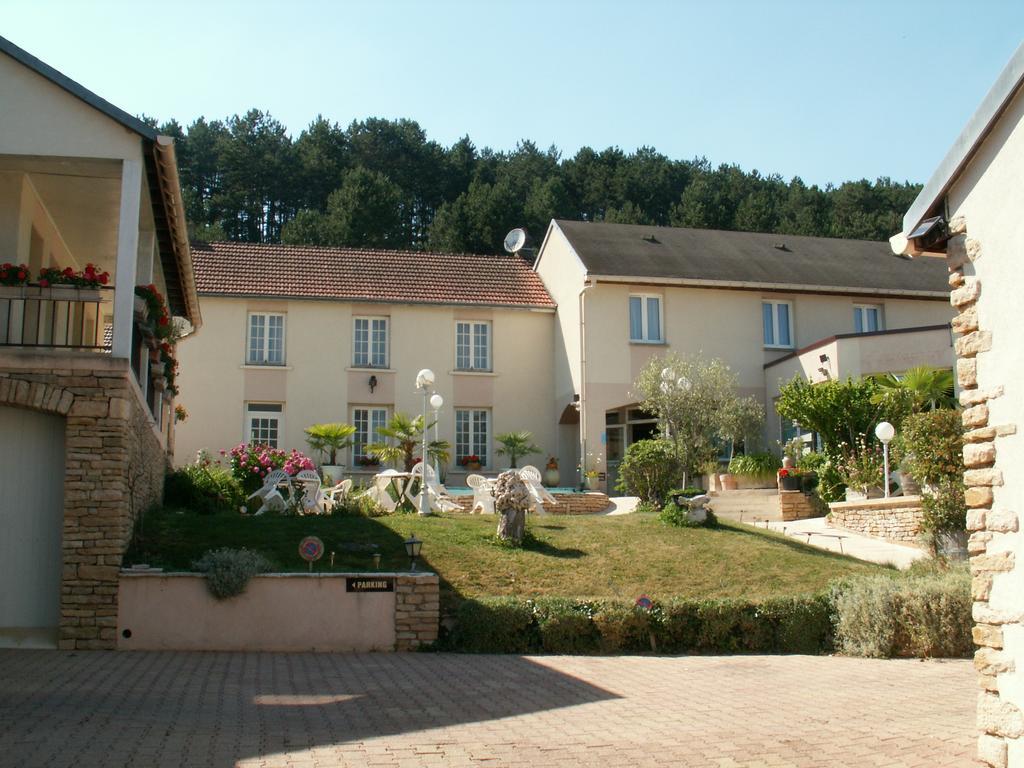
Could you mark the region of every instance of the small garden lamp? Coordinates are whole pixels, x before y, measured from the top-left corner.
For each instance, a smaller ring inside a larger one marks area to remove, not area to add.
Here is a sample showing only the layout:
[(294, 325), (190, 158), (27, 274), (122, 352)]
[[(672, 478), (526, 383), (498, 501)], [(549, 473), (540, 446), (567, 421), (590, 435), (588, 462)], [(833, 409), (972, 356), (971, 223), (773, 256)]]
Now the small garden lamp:
[(890, 495), (889, 482), (889, 461), (888, 448), (889, 444), (895, 435), (895, 429), (891, 423), (883, 421), (878, 424), (875, 429), (875, 435), (883, 445), (884, 481), (884, 497), (888, 499)]
[(422, 418), (422, 438), (421, 463), (423, 470), (419, 500), (418, 515), (425, 516), (430, 515), (429, 501), (427, 497), (426, 478), (426, 470), (428, 451), (427, 421), (428, 399), (435, 382), (435, 373), (429, 369), (421, 369), (416, 377), (416, 388), (421, 391), (423, 399)]
[[(439, 439), (438, 431), (439, 417), (439, 413), (444, 403), (444, 399), (440, 394), (435, 392), (430, 398), (429, 402), (434, 414), (434, 440), (436, 444)], [(440, 474), (437, 457), (435, 455), (434, 466), (435, 476), (440, 478)]]
[(422, 541), (415, 537), (413, 532), (408, 539), (404, 541), (405, 548), (410, 560), (410, 571), (416, 571), (416, 561), (420, 554), (422, 545)]

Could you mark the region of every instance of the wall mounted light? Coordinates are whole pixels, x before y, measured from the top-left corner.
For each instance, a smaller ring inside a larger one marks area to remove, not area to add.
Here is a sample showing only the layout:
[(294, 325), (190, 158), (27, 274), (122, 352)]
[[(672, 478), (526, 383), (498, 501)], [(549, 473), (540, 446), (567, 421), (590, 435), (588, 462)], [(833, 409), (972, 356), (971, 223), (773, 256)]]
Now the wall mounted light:
[(375, 388), (378, 384), (378, 380), (376, 375), (370, 375), (368, 383), (371, 394), (373, 393)]

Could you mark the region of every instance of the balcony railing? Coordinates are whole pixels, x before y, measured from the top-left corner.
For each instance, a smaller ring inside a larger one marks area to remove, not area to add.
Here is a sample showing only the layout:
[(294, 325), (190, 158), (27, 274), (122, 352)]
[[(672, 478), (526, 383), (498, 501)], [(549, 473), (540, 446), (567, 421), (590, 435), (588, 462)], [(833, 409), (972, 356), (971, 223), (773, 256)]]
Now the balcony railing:
[(29, 285), (25, 286), (0, 286), (0, 347), (7, 346), (110, 350), (109, 327), (112, 312), (113, 288), (79, 288), (72, 286), (59, 286), (43, 287)]

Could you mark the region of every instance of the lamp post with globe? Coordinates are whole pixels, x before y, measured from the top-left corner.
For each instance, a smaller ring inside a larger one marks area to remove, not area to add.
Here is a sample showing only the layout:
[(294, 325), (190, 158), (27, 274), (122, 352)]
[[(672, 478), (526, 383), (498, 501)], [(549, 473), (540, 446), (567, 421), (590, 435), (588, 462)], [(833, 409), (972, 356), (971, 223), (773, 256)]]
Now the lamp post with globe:
[(884, 421), (878, 424), (875, 429), (875, 435), (883, 445), (884, 483), (884, 498), (890, 498), (889, 479), (889, 444), (895, 435), (895, 429), (891, 423)]
[(430, 510), (426, 482), (427, 478), (428, 436), (427, 420), (428, 412), (428, 399), (435, 382), (435, 373), (429, 369), (421, 369), (416, 377), (416, 388), (421, 392), (423, 400), (422, 409), (422, 436), (421, 459), (422, 474), (418, 513), (421, 517), (430, 515)]

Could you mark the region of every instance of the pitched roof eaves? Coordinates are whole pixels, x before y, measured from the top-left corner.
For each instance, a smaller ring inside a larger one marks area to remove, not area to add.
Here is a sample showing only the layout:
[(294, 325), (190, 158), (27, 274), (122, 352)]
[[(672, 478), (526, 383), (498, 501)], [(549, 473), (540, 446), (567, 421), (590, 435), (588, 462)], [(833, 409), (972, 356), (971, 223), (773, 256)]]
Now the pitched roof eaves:
[(903, 297), (921, 299), (948, 300), (949, 292), (855, 286), (836, 286), (738, 281), (705, 280), (690, 278), (671, 278), (590, 274), (589, 278), (596, 282), (642, 285), (661, 285), (673, 287), (762, 291), (809, 294), (830, 294)]
[(445, 306), (500, 309), (522, 309), (548, 311), (555, 311), (557, 306), (554, 302), (548, 303), (522, 303), (453, 301), (418, 301), (401, 298), (371, 297), (289, 295), (277, 293), (267, 293), (224, 291), (201, 289), (197, 293), (203, 297), (248, 299), (282, 301), (304, 301), (346, 303), (426, 306)]

